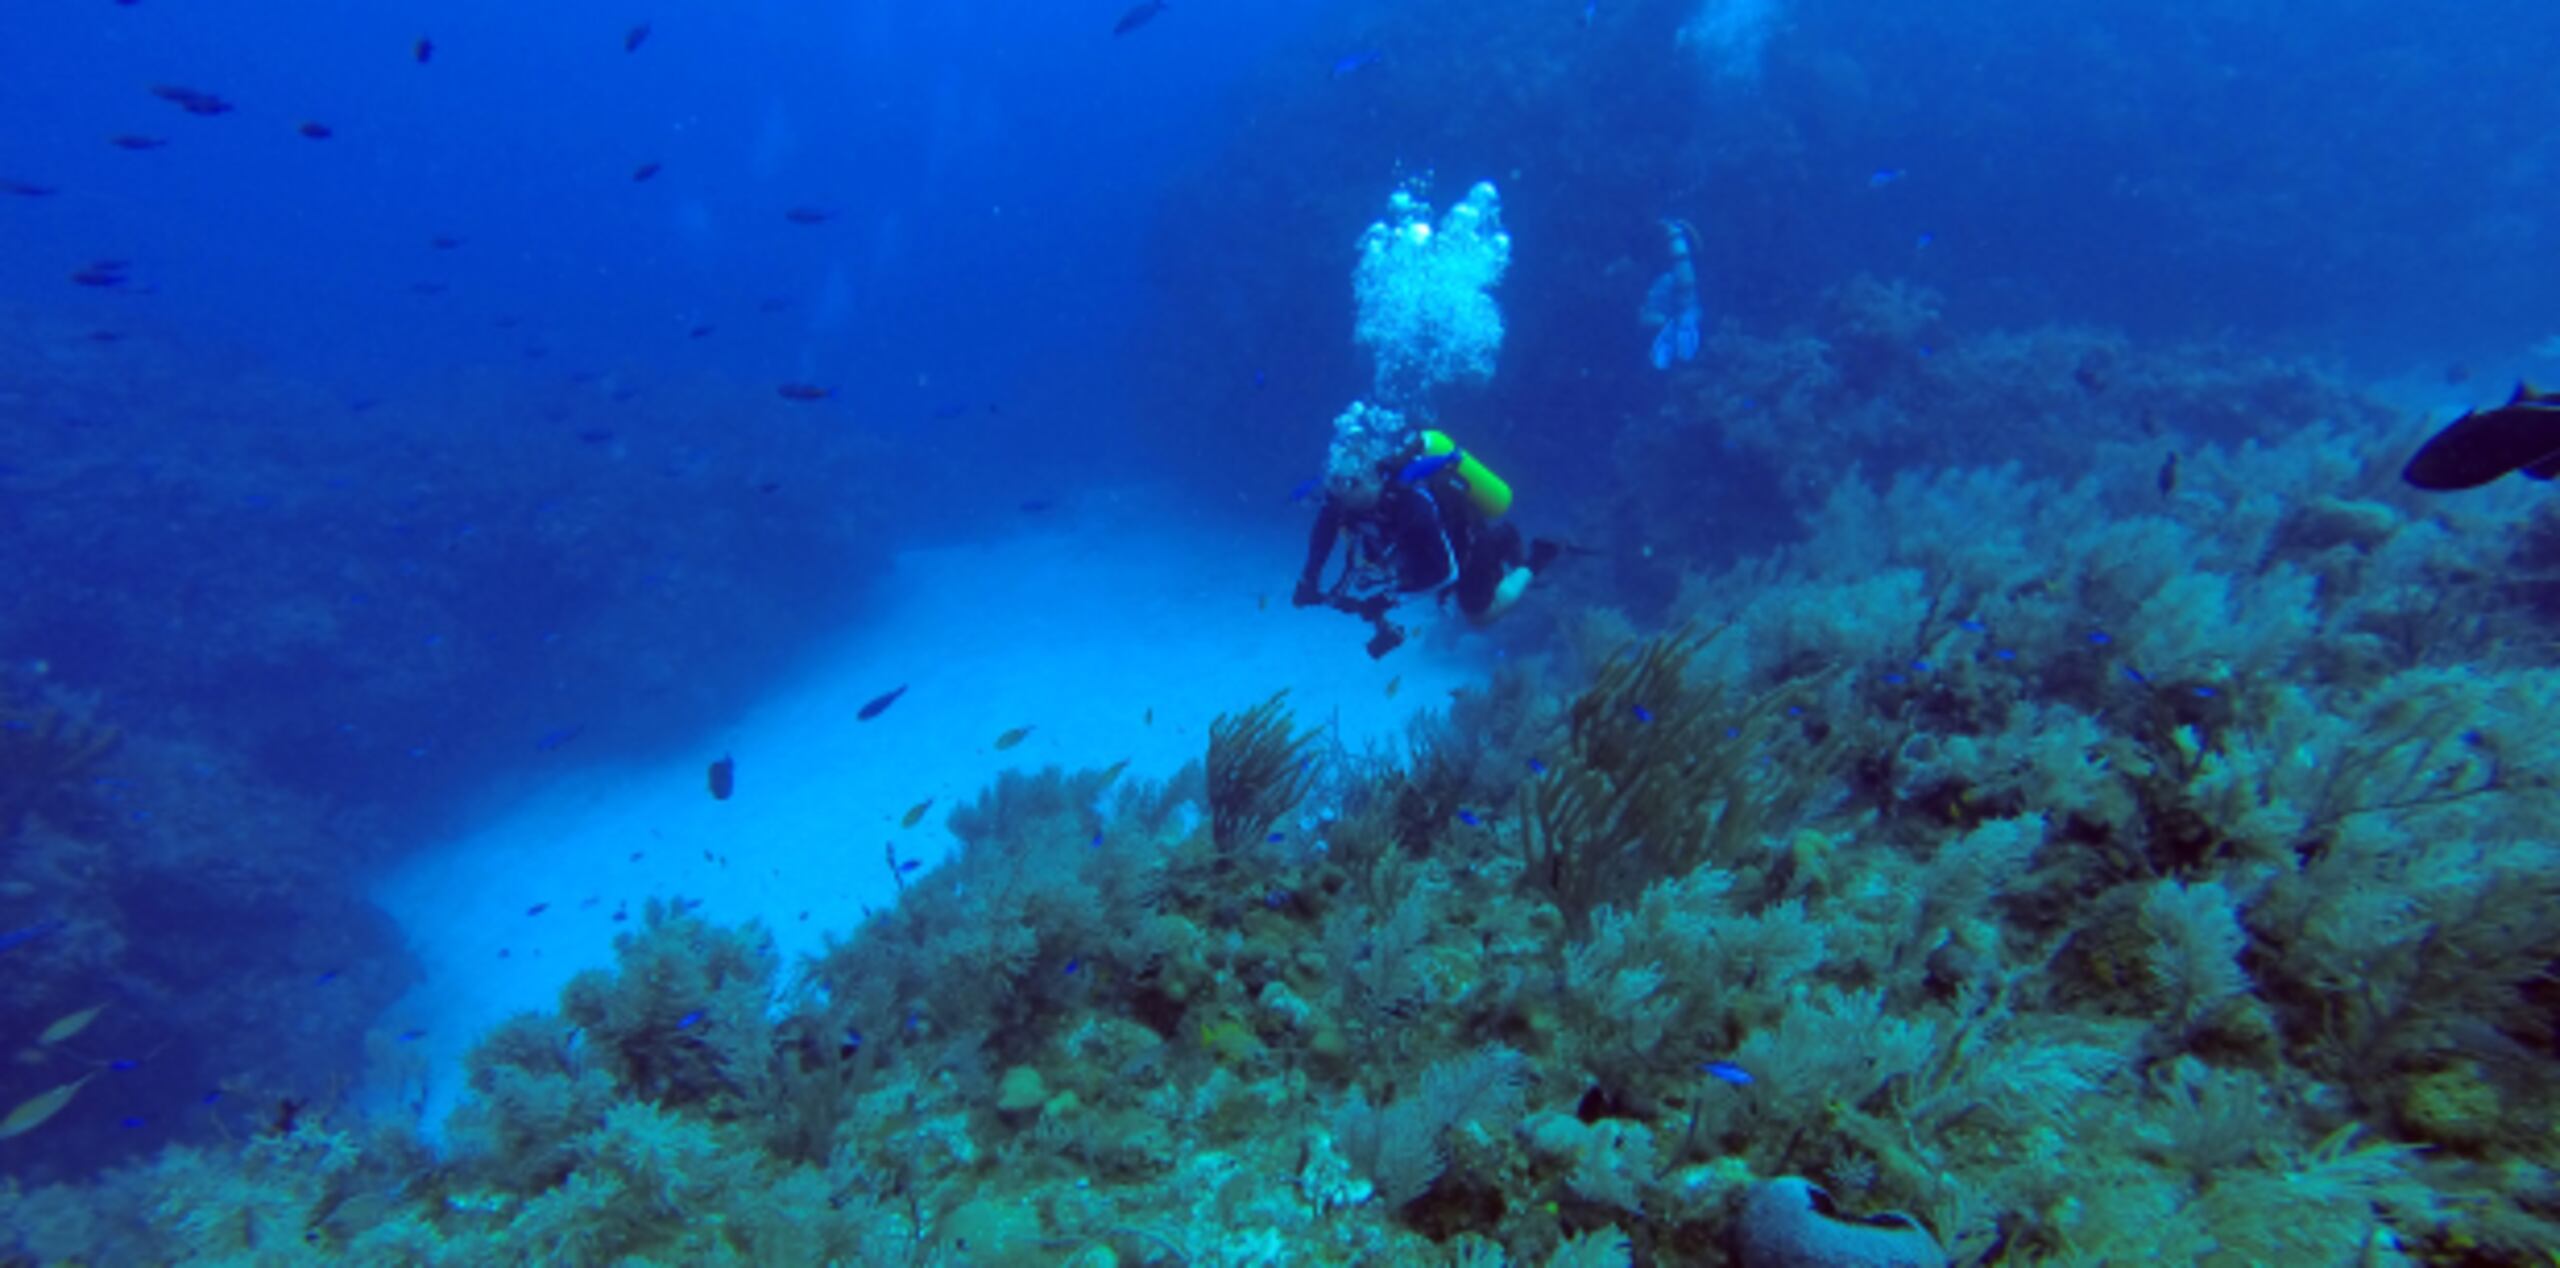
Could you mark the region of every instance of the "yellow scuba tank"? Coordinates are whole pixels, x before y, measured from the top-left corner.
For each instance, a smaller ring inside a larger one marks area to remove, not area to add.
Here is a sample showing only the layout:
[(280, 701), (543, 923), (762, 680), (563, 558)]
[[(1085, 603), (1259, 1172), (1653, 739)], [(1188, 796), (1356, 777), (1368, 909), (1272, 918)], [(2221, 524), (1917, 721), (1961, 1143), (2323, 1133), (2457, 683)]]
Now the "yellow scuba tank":
[[(1510, 509), (1514, 495), (1508, 483), (1480, 463), (1472, 452), (1459, 451), (1450, 469), (1462, 484), (1472, 503), (1487, 520), (1499, 519)], [(1425, 430), (1422, 434), (1424, 458), (1437, 457), (1459, 450), (1454, 440), (1439, 430)]]

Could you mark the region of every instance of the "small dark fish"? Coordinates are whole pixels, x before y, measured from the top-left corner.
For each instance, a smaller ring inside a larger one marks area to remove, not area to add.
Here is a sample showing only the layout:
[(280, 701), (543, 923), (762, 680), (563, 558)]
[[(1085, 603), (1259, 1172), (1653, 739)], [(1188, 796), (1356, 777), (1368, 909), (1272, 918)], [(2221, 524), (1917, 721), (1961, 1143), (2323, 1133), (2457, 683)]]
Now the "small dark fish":
[(550, 904), (546, 902), (538, 902), (530, 906), (525, 913), (529, 917), (538, 916), (549, 909)]
[(713, 334), (716, 328), (708, 324), (691, 327), (688, 331), (688, 337), (692, 339), (700, 339), (705, 338)]
[(2409, 459), (2402, 472), (2405, 483), (2429, 491), (2450, 491), (2479, 487), (2519, 470), (2530, 479), (2548, 481), (2560, 476), (2560, 393), (2542, 393), (2521, 382), (2506, 404), (2493, 409), (2468, 411), (2437, 432)]
[(636, 166), (631, 175), (631, 180), (636, 183), (648, 182), (662, 170), (662, 163), (655, 161), (647, 161)]
[(421, 65), (427, 65), (431, 60), (435, 51), (435, 46), (431, 38), (421, 37), (414, 42), (412, 51), (414, 60)]
[(1063, 975), (1072, 976), (1080, 972), (1082, 965), (1081, 957), (1073, 957), (1064, 965)]
[(1482, 827), (1482, 819), (1471, 811), (1462, 808), (1457, 811), (1457, 817), (1466, 825), (1470, 827)]
[(770, 495), (778, 491), (782, 486), (780, 481), (764, 481), (755, 486), (760, 494)]
[(1463, 457), (1463, 451), (1454, 449), (1447, 453), (1418, 458), (1407, 464), (1398, 474), (1398, 481), (1405, 483), (1418, 483), (1448, 468)]
[(710, 763), (708, 769), (707, 784), (710, 794), (717, 800), (726, 801), (732, 796), (735, 786), (735, 763), (732, 756), (724, 754), (722, 758)]
[(2179, 455), (2173, 451), (2166, 455), (2158, 471), (2156, 478), (2156, 487), (2163, 498), (2173, 496), (2177, 483), (2179, 462)]
[(93, 343), (110, 344), (120, 342), (124, 337), (121, 332), (110, 329), (101, 328), (90, 332), (87, 337)]
[(825, 400), (832, 395), (832, 389), (808, 383), (791, 382), (779, 385), (776, 392), (784, 399), (796, 402), (807, 403)]
[(1281, 832), (1274, 831), (1268, 834), (1266, 839), (1267, 843), (1278, 844), (1286, 839), (1286, 834)]
[(408, 1043), (417, 1041), (425, 1037), (428, 1032), (423, 1029), (413, 1028), (402, 1031), (398, 1037), (399, 1042)]
[(678, 1021), (677, 1029), (682, 1030), (689, 1029), (701, 1021), (703, 1013), (700, 1009), (688, 1013)]
[(329, 125), (316, 121), (304, 121), (298, 125), (297, 132), (306, 139), (321, 140), (331, 139), (334, 135), (334, 131)]
[(921, 866), (920, 860), (909, 859), (898, 861), (897, 870), (902, 873), (911, 873)]
[(600, 445), (610, 443), (616, 438), (616, 433), (610, 428), (588, 428), (577, 432), (577, 438), (580, 442), (591, 445)]
[(1113, 32), (1114, 36), (1126, 35), (1144, 26), (1162, 14), (1168, 7), (1166, 0), (1145, 0), (1125, 12), (1114, 25)]
[(1548, 768), (1542, 760), (1532, 757), (1525, 760), (1528, 768), (1534, 774), (1544, 774)]
[(1292, 489), (1289, 495), (1289, 500), (1294, 503), (1305, 501), (1321, 489), (1325, 478), (1320, 475), (1307, 478)]
[(1008, 750), (1017, 746), (1036, 728), (1027, 725), (1005, 731), (994, 742), (993, 747), (999, 751)]
[(1638, 704), (1631, 706), (1632, 714), (1639, 723), (1649, 723), (1654, 720), (1654, 715), (1646, 706)]
[(896, 703), (909, 688), (903, 684), (897, 688), (874, 698), (862, 706), (857, 712), (857, 720), (864, 721), (875, 719)]
[(141, 1063), (137, 1060), (128, 1058), (120, 1058), (109, 1061), (108, 1065), (111, 1070), (122, 1072), (128, 1072), (139, 1069)]
[(79, 285), (96, 288), (113, 288), (125, 286), (131, 279), (125, 271), (127, 267), (122, 261), (98, 261), (69, 275), (70, 279)]
[(147, 1119), (137, 1116), (128, 1116), (120, 1120), (120, 1127), (126, 1129), (137, 1129), (147, 1125)]
[(803, 206), (797, 206), (784, 211), (784, 218), (791, 223), (807, 226), (823, 224), (833, 218), (834, 212), (825, 209)]
[(1739, 1086), (1746, 1086), (1756, 1082), (1755, 1076), (1736, 1063), (1718, 1060), (1705, 1062), (1699, 1067), (1700, 1071), (1725, 1082)]
[(0, 178), (0, 192), (21, 197), (37, 198), (52, 196), (58, 192), (58, 187), (38, 184), (10, 178)]
[(439, 234), (431, 237), (428, 241), (429, 246), (436, 250), (451, 250), (457, 248), (464, 244), (464, 239), (454, 235), (444, 234)]
[(908, 809), (901, 818), (901, 828), (913, 828), (924, 818), (933, 803), (934, 798), (928, 798)]
[(109, 137), (107, 142), (117, 148), (132, 151), (146, 151), (161, 148), (168, 144), (166, 138), (141, 134), (117, 134)]
[(189, 113), (209, 117), (230, 112), (235, 107), (218, 95), (179, 85), (167, 84), (155, 84), (148, 89), (153, 95), (178, 106)]
[(2088, 636), (2088, 642), (2093, 646), (2103, 647), (2112, 644), (2112, 636), (2103, 630), (2092, 630)]
[(626, 53), (636, 52), (649, 37), (651, 29), (650, 24), (643, 22), (628, 28), (621, 45)]
[(320, 973), (315, 980), (315, 985), (325, 985), (334, 981), (340, 976), (339, 971), (333, 969)]
[(1339, 80), (1378, 63), (1382, 55), (1374, 50), (1361, 50), (1344, 55), (1334, 62), (1329, 73), (1329, 79)]
[(1024, 499), (1017, 504), (1017, 509), (1026, 514), (1044, 514), (1056, 508), (1055, 500), (1043, 498)]

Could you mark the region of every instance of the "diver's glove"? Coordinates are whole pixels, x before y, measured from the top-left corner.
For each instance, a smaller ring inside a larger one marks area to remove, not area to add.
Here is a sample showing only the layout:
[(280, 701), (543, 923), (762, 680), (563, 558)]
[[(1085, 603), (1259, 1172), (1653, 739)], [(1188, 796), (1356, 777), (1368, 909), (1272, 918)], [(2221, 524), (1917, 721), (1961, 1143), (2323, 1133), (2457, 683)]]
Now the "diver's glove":
[(1293, 607), (1302, 608), (1322, 605), (1325, 601), (1325, 597), (1312, 580), (1302, 576), (1297, 582), (1291, 600)]
[(1372, 638), (1366, 644), (1366, 650), (1373, 659), (1380, 659), (1400, 646), (1406, 638), (1403, 628), (1391, 622), (1379, 620)]

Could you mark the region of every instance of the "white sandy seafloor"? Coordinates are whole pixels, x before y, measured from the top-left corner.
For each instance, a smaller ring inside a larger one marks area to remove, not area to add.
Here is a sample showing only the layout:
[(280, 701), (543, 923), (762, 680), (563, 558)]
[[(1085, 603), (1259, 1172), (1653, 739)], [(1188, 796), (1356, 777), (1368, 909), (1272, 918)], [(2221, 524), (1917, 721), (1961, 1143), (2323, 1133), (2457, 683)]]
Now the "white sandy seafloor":
[[(1405, 605), (1416, 637), (1381, 662), (1365, 655), (1366, 626), (1346, 614), (1288, 606), (1305, 523), (1263, 531), (1195, 524), (1177, 529), (1099, 498), (1000, 541), (907, 552), (866, 620), (799, 682), (698, 740), (696, 756), (664, 767), (568, 769), (549, 791), (500, 813), (477, 831), (414, 857), (378, 885), (375, 896), (403, 926), (425, 980), (383, 1017), (373, 1039), (375, 1104), (409, 1103), (423, 1078), (427, 1126), (437, 1127), (460, 1095), (462, 1053), (492, 1025), (518, 1012), (550, 1008), (573, 973), (611, 964), (614, 935), (637, 928), (648, 897), (697, 899), (714, 922), (763, 921), (790, 965), (895, 898), (883, 844), (930, 863), (954, 845), (943, 819), (1009, 768), (1094, 768), (1127, 757), (1133, 774), (1162, 777), (1205, 752), (1209, 722), (1287, 687), (1300, 724), (1335, 724), (1351, 749), (1400, 733), (1415, 712), (1447, 703), (1449, 690), (1483, 680), (1489, 654), (1482, 640), (1420, 627), (1439, 620), (1426, 600)], [(706, 764), (726, 752), (736, 758), (736, 793), (724, 803), (707, 794)], [(856, 721), (864, 702), (903, 683), (909, 692), (875, 721)], [(917, 828), (900, 829), (903, 813), (929, 796), (934, 806)], [(997, 752), (995, 738), (1021, 725), (1036, 728), (1013, 750)]]

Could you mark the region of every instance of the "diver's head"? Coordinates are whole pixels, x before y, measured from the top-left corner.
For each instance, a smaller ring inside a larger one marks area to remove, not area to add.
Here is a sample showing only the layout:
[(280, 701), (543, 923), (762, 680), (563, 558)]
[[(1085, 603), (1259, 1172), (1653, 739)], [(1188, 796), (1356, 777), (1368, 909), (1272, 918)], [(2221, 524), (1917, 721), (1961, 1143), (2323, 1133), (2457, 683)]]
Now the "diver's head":
[(1395, 469), (1405, 451), (1416, 441), (1403, 416), (1395, 411), (1357, 401), (1334, 420), (1334, 435), (1328, 454), (1325, 485), (1329, 497), (1338, 505), (1353, 511), (1364, 511), (1376, 505), (1386, 486), (1387, 474)]

